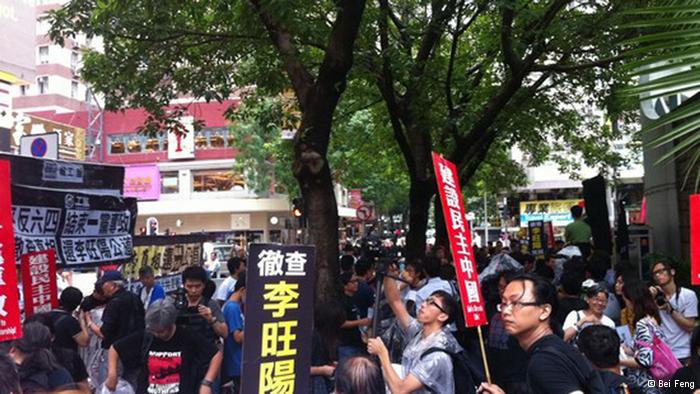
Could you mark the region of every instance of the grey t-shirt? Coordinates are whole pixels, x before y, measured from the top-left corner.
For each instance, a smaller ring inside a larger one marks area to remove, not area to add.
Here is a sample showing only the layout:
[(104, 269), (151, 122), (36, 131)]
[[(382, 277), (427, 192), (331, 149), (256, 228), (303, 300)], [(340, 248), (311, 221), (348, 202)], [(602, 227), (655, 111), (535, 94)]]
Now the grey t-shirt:
[(421, 359), (421, 355), (431, 348), (436, 347), (455, 353), (463, 350), (446, 327), (424, 338), (422, 336), (423, 325), (412, 317), (405, 333), (410, 339), (403, 353), (402, 360), (402, 365), (405, 375), (412, 374), (423, 384), (424, 388), (413, 393), (428, 394), (432, 393), (453, 394), (455, 390), (453, 376), (453, 368), (450, 356), (442, 352), (434, 352)]

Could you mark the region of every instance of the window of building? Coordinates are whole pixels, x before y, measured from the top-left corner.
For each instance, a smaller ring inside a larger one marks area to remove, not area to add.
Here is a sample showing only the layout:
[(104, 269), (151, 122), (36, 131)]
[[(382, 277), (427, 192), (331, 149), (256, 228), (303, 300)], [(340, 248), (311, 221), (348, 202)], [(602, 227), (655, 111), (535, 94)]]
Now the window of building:
[(72, 81), (71, 84), (71, 98), (77, 98), (78, 94), (79, 85), (77, 81)]
[(144, 142), (142, 136), (135, 134), (130, 134), (126, 144), (128, 153), (139, 153), (144, 151), (143, 142)]
[(29, 88), (29, 85), (21, 85), (20, 88), (20, 95), (22, 96), (26, 96), (28, 92)]
[(76, 48), (71, 53), (71, 69), (74, 71), (76, 71), (79, 65), (79, 53)]
[(193, 190), (196, 192), (225, 191), (244, 190), (245, 186), (245, 182), (243, 176), (231, 170), (204, 170), (200, 171), (192, 171), (193, 183)]
[(150, 137), (146, 137), (144, 151), (147, 152), (156, 152), (161, 150), (160, 147), (161, 142), (158, 136), (148, 136)]
[(120, 135), (116, 136), (110, 136), (109, 139), (109, 144), (110, 151), (109, 149), (110, 154), (122, 154), (126, 152), (124, 140), (124, 137)]
[(44, 94), (48, 93), (49, 85), (49, 80), (48, 76), (37, 77), (37, 82), (39, 93), (40, 94)]
[(48, 64), (49, 62), (49, 46), (43, 46), (39, 47), (39, 64)]
[(169, 194), (178, 193), (179, 189), (179, 179), (178, 172), (177, 171), (173, 172), (165, 172), (161, 173), (161, 193), (165, 194)]
[(195, 132), (195, 145), (196, 149), (217, 149), (229, 147), (232, 147), (232, 138), (227, 128), (221, 127), (209, 128), (201, 130)]

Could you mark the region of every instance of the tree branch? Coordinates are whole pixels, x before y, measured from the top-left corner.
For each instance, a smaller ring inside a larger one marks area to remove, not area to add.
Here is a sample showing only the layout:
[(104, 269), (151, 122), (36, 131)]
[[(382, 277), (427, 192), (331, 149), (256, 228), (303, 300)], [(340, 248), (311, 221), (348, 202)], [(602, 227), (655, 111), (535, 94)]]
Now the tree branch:
[(386, 103), (389, 116), (395, 138), (403, 155), (410, 173), (414, 174), (417, 172), (415, 160), (410, 146), (404, 133), (404, 129), (400, 119), (403, 112), (397, 98), (394, 88), (394, 83), (393, 74), (390, 67), (390, 62), (388, 50), (388, 25), (389, 11), (388, 0), (379, 0), (381, 15), (379, 19), (379, 26), (382, 66), (380, 72), (376, 73), (376, 80), (383, 98)]
[[(464, 165), (458, 167), (461, 185), (467, 185), (472, 177), (476, 172), (481, 163), (485, 160), (491, 146), (497, 139), (499, 135), (498, 131), (491, 128), (490, 132), (483, 135), (482, 139), (477, 142), (472, 148), (468, 159)], [(531, 99), (532, 94), (545, 82), (549, 79), (550, 73), (545, 73), (531, 85), (526, 88), (521, 88), (519, 94), (515, 94), (519, 97), (510, 105), (513, 111), (517, 111), (522, 104)]]
[(295, 46), (292, 41), (292, 37), (284, 24), (275, 18), (260, 4), (260, 0), (249, 0), (257, 12), (259, 17), (266, 29), (274, 45), (277, 49), (284, 63), (285, 69), (288, 74), (300, 105), (300, 108), (303, 113), (307, 104), (308, 93), (313, 84), (313, 77), (303, 65), (300, 60)]
[(569, 72), (598, 67), (606, 67), (613, 63), (623, 59), (623, 55), (619, 55), (601, 59), (599, 60), (586, 63), (572, 64), (562, 64), (558, 63), (550, 64), (536, 64), (530, 69), (533, 71), (542, 71), (565, 72)]
[[(443, 33), (443, 27), (449, 14), (448, 10), (454, 6), (454, 0), (446, 2), (442, 0), (435, 0), (431, 2), (431, 18), (418, 51), (410, 74), (415, 78), (423, 75), (427, 61)], [(452, 6), (445, 4), (449, 2)]]
[(504, 6), (502, 11), (501, 30), (500, 38), (504, 61), (513, 74), (518, 73), (522, 67), (522, 61), (513, 48), (513, 34), (512, 27), (514, 16), (514, 10), (508, 6)]

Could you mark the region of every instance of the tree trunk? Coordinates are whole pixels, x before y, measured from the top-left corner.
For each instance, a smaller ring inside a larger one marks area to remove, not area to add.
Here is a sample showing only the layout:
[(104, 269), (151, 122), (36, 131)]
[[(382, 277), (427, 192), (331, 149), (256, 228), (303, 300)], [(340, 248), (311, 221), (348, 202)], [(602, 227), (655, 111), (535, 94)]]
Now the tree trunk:
[(412, 178), (410, 187), (409, 196), (410, 211), (409, 216), (409, 229), (406, 239), (406, 249), (407, 259), (411, 260), (424, 257), (425, 253), (426, 237), (426, 233), (431, 199), (435, 191), (435, 187), (431, 184), (430, 180), (424, 181)]
[(447, 230), (445, 224), (444, 215), (440, 199), (437, 195), (434, 201), (434, 206), (435, 238), (435, 243), (434, 247), (437, 248), (441, 246), (444, 247), (446, 252), (450, 252), (450, 248)]
[(338, 247), (339, 243), (338, 232), (339, 219), (337, 211), (337, 205), (332, 182), (330, 169), (326, 159), (320, 172), (315, 174), (310, 171), (303, 171), (296, 176), (299, 183), (306, 210), (308, 233), (310, 237), (310, 242), (314, 244), (316, 249), (316, 284), (315, 299), (317, 303), (337, 299), (338, 291), (335, 285), (338, 272)]

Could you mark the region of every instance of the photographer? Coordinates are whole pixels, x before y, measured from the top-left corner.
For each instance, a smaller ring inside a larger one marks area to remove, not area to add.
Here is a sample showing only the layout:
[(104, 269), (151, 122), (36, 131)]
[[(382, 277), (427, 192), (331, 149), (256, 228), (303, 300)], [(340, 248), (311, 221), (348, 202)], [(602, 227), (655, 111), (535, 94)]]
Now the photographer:
[(217, 302), (211, 299), (207, 299), (203, 295), (207, 278), (206, 272), (203, 267), (195, 266), (190, 266), (183, 271), (182, 275), (185, 292), (184, 296), (177, 297), (175, 304), (178, 310), (178, 315), (177, 324), (190, 327), (194, 331), (198, 332), (203, 335), (212, 342), (218, 342), (220, 338), (226, 337), (228, 329), (221, 310)]
[(667, 343), (677, 358), (686, 366), (691, 354), (689, 345), (698, 313), (697, 307), (698, 301), (695, 293), (691, 290), (677, 286), (675, 282), (675, 270), (665, 261), (655, 261), (651, 267), (652, 278), (656, 286), (652, 286), (650, 290), (659, 308), (662, 323), (661, 328)]

